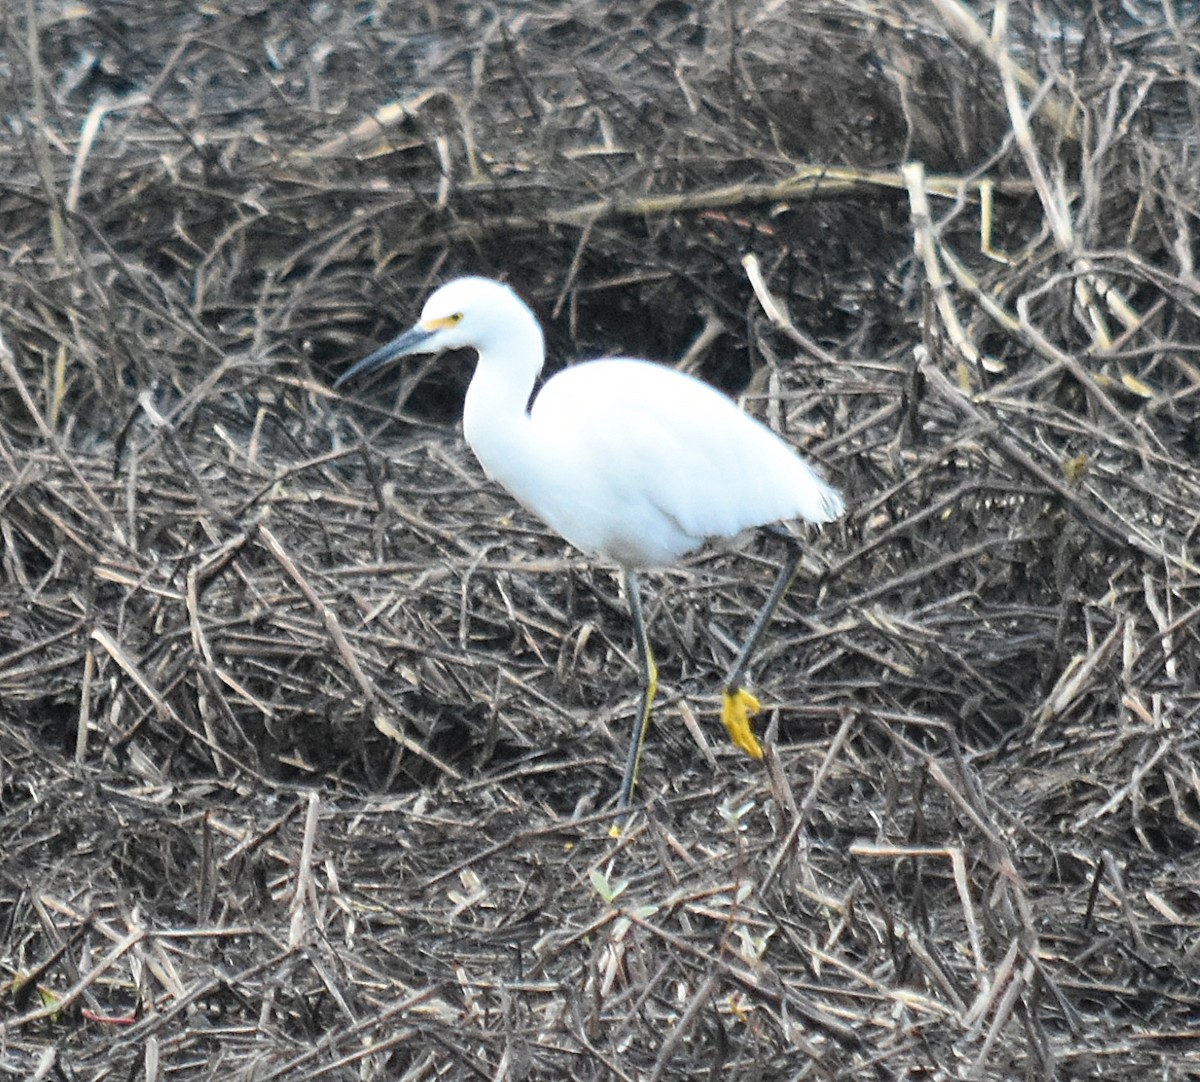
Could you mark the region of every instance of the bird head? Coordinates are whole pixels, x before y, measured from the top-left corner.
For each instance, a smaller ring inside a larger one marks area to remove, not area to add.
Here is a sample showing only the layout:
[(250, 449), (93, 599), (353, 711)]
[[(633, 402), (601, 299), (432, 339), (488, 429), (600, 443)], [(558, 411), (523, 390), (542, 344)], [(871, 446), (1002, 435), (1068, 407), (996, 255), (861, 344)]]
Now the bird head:
[(467, 277), (449, 282), (435, 291), (425, 303), (419, 320), (414, 326), (358, 362), (339, 377), (334, 387), (404, 356), (433, 353), (473, 347), (481, 353), (497, 343), (527, 341), (532, 327), (541, 346), (541, 333), (531, 312), (521, 299), (505, 284), (487, 278)]

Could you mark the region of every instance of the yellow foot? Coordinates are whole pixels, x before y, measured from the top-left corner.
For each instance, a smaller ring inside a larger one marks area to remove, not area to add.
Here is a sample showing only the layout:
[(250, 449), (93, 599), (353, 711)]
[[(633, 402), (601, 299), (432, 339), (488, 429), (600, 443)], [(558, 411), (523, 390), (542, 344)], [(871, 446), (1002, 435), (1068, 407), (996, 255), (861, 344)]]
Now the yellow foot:
[(726, 689), (723, 694), (722, 720), (734, 744), (752, 758), (762, 759), (763, 751), (752, 730), (749, 719), (760, 711), (761, 705), (757, 698), (747, 691), (740, 688), (735, 690)]

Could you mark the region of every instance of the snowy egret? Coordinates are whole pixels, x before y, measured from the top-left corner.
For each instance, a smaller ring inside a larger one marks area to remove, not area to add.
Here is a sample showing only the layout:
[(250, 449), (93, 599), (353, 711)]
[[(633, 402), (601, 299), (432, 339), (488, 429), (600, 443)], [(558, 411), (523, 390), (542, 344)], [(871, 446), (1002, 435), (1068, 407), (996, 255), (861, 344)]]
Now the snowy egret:
[[(628, 807), (636, 781), (658, 677), (643, 615), (637, 571), (672, 564), (710, 539), (731, 538), (747, 529), (799, 518), (819, 525), (843, 514), (843, 497), (771, 430), (736, 407), (730, 399), (696, 378), (645, 360), (611, 357), (568, 367), (547, 380), (530, 408), (529, 399), (544, 362), (544, 333), (530, 309), (507, 285), (471, 276), (444, 284), (429, 297), (415, 326), (349, 368), (334, 386), (404, 356), (471, 347), (479, 358), (464, 400), (464, 436), (486, 473), (563, 538), (587, 554), (612, 561), (622, 569), (642, 671), (640, 707), (634, 721), (618, 803), (621, 813)], [(799, 544), (787, 534), (788, 556), (734, 663), (723, 690), (722, 719), (735, 745), (757, 760), (763, 753), (749, 722), (761, 705), (741, 684), (754, 650), (793, 577), (801, 557)]]

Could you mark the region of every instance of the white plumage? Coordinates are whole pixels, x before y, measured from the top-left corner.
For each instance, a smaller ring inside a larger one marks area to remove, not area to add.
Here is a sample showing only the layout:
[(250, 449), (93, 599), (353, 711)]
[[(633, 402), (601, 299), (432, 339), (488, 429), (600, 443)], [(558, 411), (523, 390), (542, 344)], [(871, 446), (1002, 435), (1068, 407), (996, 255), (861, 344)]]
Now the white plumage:
[[(623, 568), (644, 667), (643, 706), (635, 727), (618, 805), (624, 809), (632, 792), (657, 677), (643, 624), (635, 571), (672, 564), (711, 538), (730, 538), (747, 529), (796, 518), (822, 524), (843, 514), (843, 498), (780, 438), (708, 384), (671, 369), (638, 359), (608, 358), (567, 367), (546, 382), (530, 409), (529, 398), (544, 361), (543, 333), (531, 311), (507, 285), (472, 276), (445, 284), (428, 299), (416, 326), (353, 366), (337, 383), (404, 355), (460, 348), (475, 348), (479, 360), (464, 403), (464, 433), (486, 473), (566, 540), (588, 554), (615, 562)], [(759, 703), (738, 685), (752, 651), (799, 562), (798, 546), (792, 553), (735, 666), (725, 690), (724, 720), (736, 742), (755, 757), (762, 756), (747, 722)]]

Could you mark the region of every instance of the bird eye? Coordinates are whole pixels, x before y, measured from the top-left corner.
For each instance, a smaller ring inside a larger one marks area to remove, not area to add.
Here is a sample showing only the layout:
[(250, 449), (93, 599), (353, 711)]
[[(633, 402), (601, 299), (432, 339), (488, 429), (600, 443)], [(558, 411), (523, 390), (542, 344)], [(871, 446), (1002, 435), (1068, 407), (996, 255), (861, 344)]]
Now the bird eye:
[(463, 318), (463, 313), (459, 312), (447, 317), (447, 323), (451, 325), (459, 323)]

